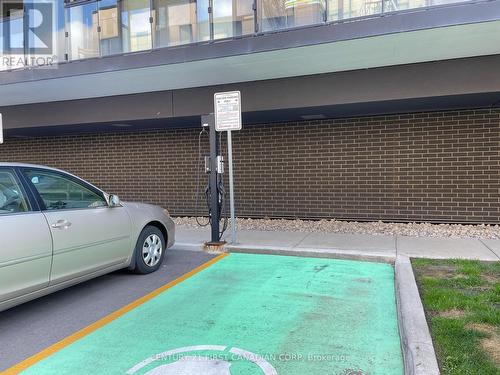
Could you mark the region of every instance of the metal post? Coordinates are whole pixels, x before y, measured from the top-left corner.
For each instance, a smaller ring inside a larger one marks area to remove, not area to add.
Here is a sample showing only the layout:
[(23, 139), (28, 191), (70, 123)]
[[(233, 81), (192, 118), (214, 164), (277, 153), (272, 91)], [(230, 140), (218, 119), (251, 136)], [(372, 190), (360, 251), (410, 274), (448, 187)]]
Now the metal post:
[(233, 168), (232, 145), (232, 131), (227, 131), (228, 153), (229, 174), (230, 194), (230, 204), (231, 226), (231, 240), (232, 244), (235, 244), (237, 239), (236, 238), (237, 225), (235, 216), (234, 195), (234, 189)]
[(208, 123), (210, 130), (210, 182), (210, 199), (211, 221), (211, 243), (219, 243), (220, 228), (219, 205), (218, 178), (217, 157), (219, 153), (218, 136), (215, 127), (214, 114), (203, 116), (202, 121), (204, 123)]
[(208, 2), (209, 4), (208, 8), (209, 24), (209, 35), (210, 41), (213, 41), (214, 39), (214, 2), (213, 0), (209, 0)]
[(3, 144), (4, 140), (3, 129), (3, 124), (2, 113), (0, 113), (0, 144)]
[(256, 35), (259, 31), (259, 25), (260, 23), (258, 18), (259, 14), (258, 11), (259, 5), (257, 4), (258, 0), (254, 0), (252, 6), (254, 18), (254, 32)]

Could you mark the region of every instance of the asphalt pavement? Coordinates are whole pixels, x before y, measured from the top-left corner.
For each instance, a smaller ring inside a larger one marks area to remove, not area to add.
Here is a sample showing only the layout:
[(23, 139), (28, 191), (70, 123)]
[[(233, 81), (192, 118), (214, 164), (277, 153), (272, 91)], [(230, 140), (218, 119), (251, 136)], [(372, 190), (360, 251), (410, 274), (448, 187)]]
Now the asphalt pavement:
[[(162, 266), (157, 272), (147, 275), (137, 275), (122, 271), (118, 271), (32, 301), (5, 311), (0, 312), (0, 372), (25, 359), (139, 298), (186, 273), (211, 259), (213, 255), (201, 252), (192, 252), (171, 250), (167, 252), (165, 260)], [(170, 311), (164, 311), (164, 318), (168, 319)]]

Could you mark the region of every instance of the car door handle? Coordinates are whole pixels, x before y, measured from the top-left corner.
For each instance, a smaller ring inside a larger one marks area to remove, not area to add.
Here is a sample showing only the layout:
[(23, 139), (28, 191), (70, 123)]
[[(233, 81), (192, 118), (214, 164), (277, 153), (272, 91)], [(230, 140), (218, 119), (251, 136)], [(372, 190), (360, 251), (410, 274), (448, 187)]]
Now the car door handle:
[(72, 224), (72, 223), (66, 220), (59, 220), (55, 223), (51, 224), (51, 227), (55, 229), (65, 229), (69, 228)]

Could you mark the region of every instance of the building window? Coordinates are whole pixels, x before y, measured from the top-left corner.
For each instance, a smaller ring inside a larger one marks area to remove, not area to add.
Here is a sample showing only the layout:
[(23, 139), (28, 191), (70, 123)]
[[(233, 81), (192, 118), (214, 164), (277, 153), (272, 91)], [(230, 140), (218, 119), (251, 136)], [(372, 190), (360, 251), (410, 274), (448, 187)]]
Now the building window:
[(122, 27), (123, 49), (124, 52), (131, 52), (152, 49), (152, 33), (151, 28), (152, 26), (150, 21), (151, 15), (150, 4), (149, 0), (121, 0), (121, 19)]
[(154, 11), (155, 47), (163, 47), (181, 45), (209, 39), (208, 16), (208, 1), (205, 9), (202, 8), (202, 4), (198, 10), (199, 5), (196, 1), (188, 0), (156, 0), (154, 6)]
[(329, 10), (328, 21), (334, 21), (353, 18), (362, 17), (379, 14), (383, 12), (383, 0), (329, 0)]
[(119, 19), (120, 13), (118, 8), (118, 4), (116, 0), (102, 0), (98, 2), (99, 6), (98, 19), (100, 32), (99, 33), (101, 55), (103, 56), (117, 54), (122, 52), (121, 38), (119, 24)]
[(86, 3), (72, 2), (68, 3), (67, 12), (67, 21), (69, 58), (71, 60), (75, 60), (96, 57), (100, 55), (99, 47), (98, 18), (98, 11), (97, 2), (84, 2)]
[(316, 24), (324, 22), (325, 16), (325, 0), (259, 0), (259, 14), (261, 29), (263, 32)]

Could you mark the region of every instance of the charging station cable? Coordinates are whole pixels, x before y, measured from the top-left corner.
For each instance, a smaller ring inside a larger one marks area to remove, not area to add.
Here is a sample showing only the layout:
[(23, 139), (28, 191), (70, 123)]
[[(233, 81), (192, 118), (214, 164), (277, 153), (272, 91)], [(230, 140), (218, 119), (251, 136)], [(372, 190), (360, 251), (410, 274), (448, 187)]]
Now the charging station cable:
[(227, 229), (228, 227), (228, 215), (226, 207), (226, 193), (223, 182), (221, 175), (221, 178), (220, 183), (218, 189), (221, 196), (221, 200), (220, 204), (221, 210), (219, 217), (223, 218), (223, 224), (221, 232), (219, 234), (219, 240), (220, 240)]

